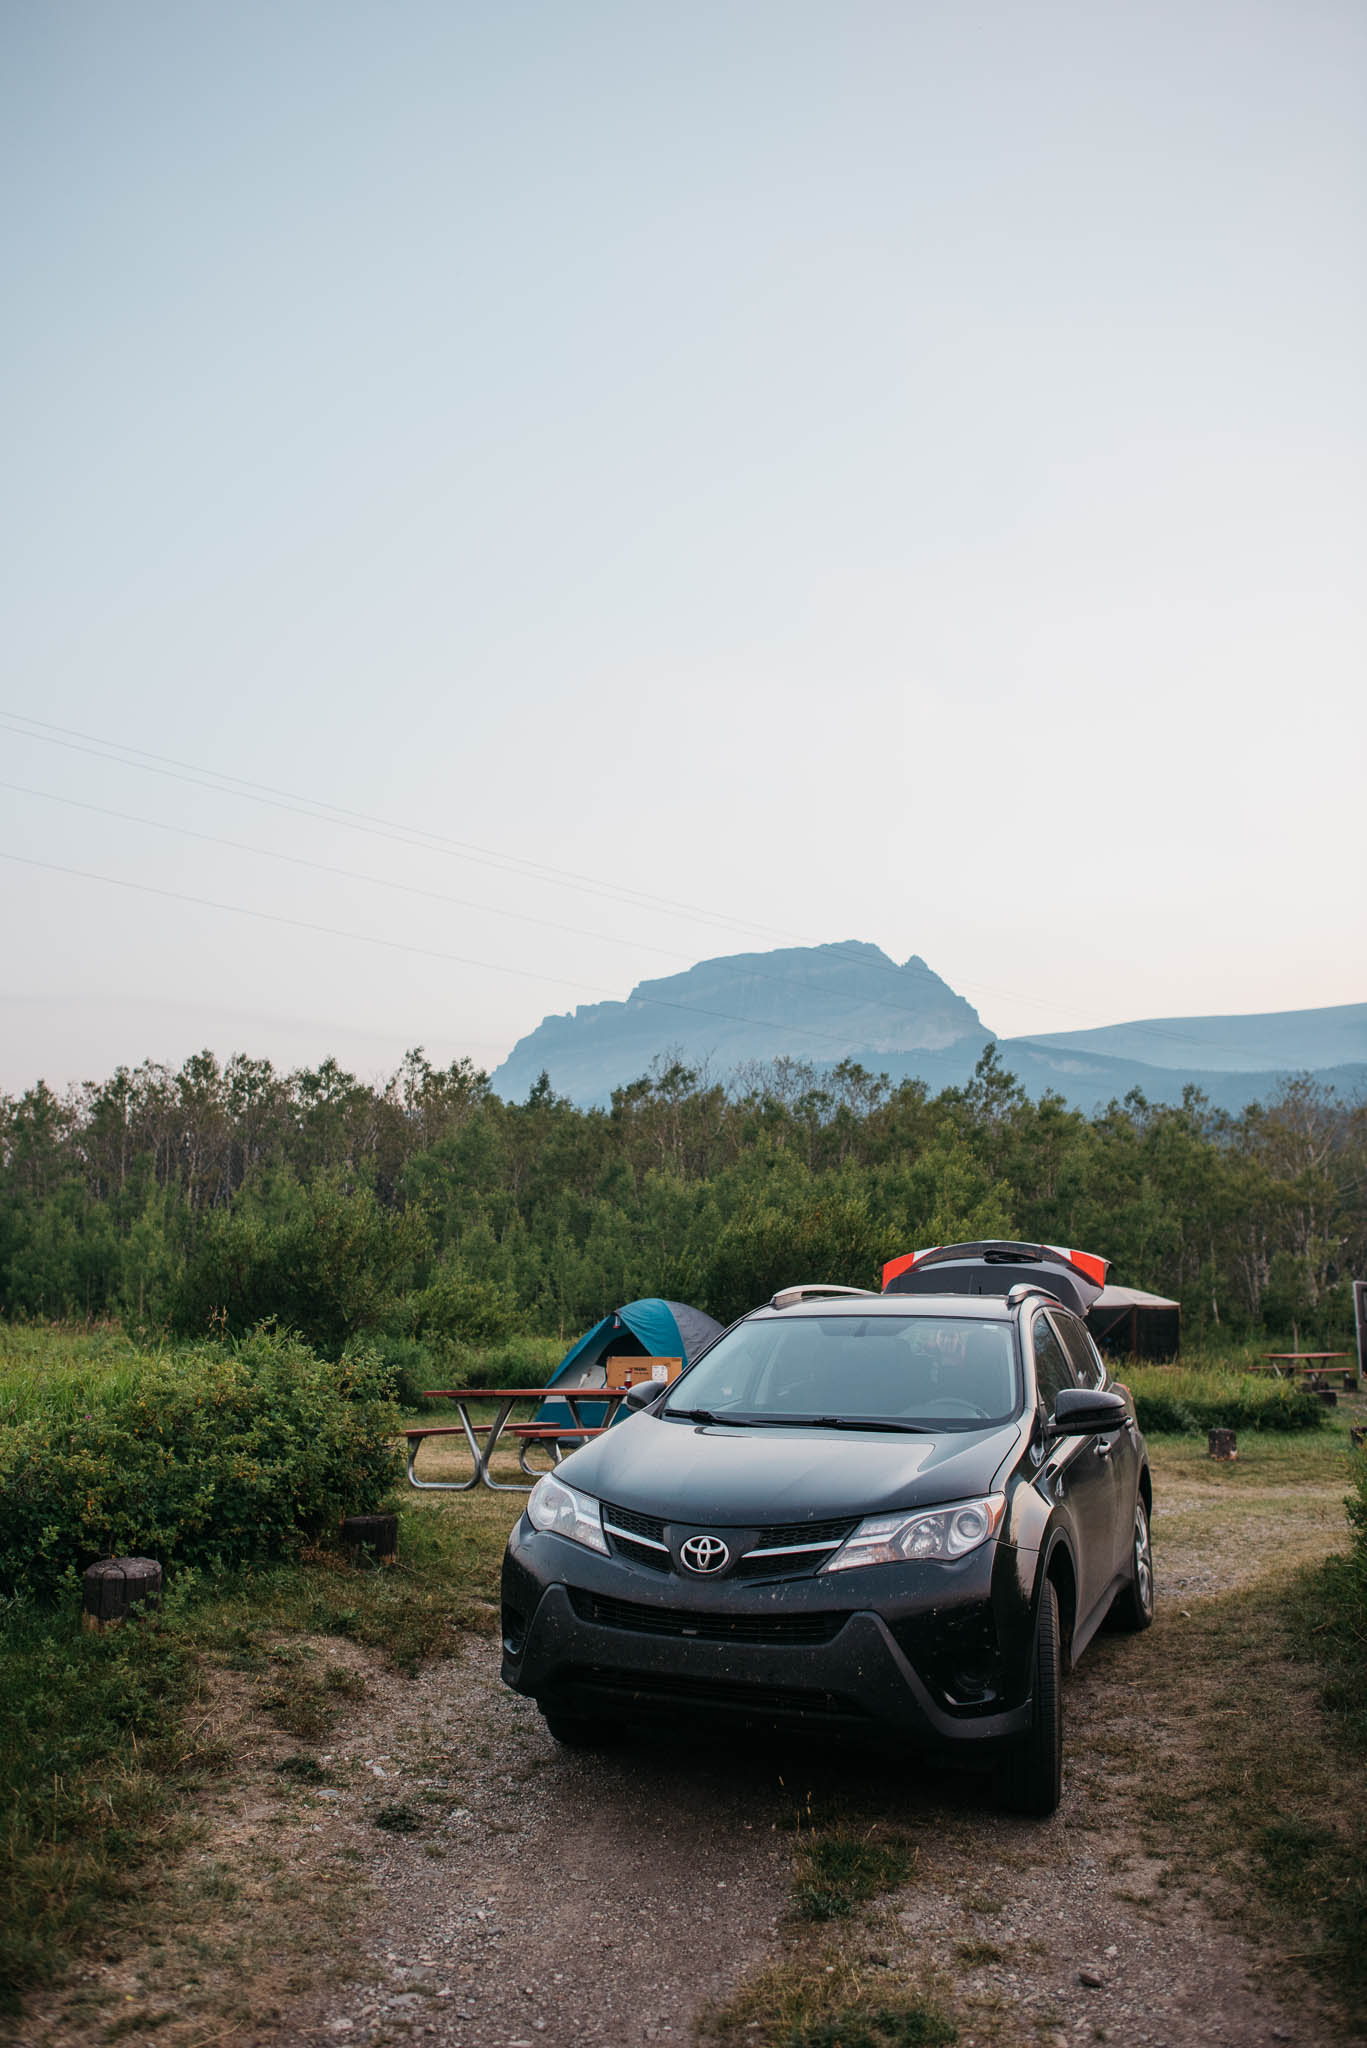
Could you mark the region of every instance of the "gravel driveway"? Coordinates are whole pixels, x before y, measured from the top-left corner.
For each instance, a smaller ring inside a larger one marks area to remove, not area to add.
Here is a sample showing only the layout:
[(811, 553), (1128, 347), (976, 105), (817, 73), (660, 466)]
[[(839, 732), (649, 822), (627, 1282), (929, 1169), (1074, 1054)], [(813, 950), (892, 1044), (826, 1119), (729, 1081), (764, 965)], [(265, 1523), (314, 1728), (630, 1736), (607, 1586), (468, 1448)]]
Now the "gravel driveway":
[[(1062, 1810), (1046, 1824), (997, 1816), (980, 1784), (912, 1770), (902, 1779), (874, 1760), (700, 1734), (684, 1747), (641, 1736), (603, 1753), (564, 1753), (549, 1738), (534, 1707), (501, 1688), (494, 1642), (481, 1639), (413, 1680), (388, 1674), (355, 1645), (319, 1638), (306, 1653), (365, 1678), (364, 1697), (348, 1702), (321, 1754), (307, 1753), (252, 1709), (249, 1683), (224, 1674), (224, 1727), (239, 1762), (206, 1814), (204, 1833), (149, 1890), (149, 1919), (161, 1922), (142, 1950), (100, 1957), (32, 2009), (18, 2037), (34, 2048), (145, 2041), (159, 2048), (385, 2048), (526, 2048), (692, 2041), (709, 2008), (762, 1969), (828, 1941), (838, 1966), (909, 1973), (955, 2016), (962, 2048), (1112, 2042), (1147, 2048), (1335, 2046), (1345, 2039), (1302, 1974), (1265, 1954), (1214, 1895), (1197, 1838), (1145, 1854), (1142, 1815), (1155, 1783), (1198, 1770), (1216, 1703), (1185, 1694), (1183, 1634), (1206, 1594), (1241, 1584), (1249, 1551), (1220, 1541), (1229, 1506), (1197, 1485), (1159, 1496), (1160, 1620), (1144, 1637), (1101, 1637), (1066, 1690), (1069, 1756)], [(895, 1819), (914, 1853), (911, 1882), (815, 1935), (789, 1917), (795, 1832), (836, 1818), (855, 1827)], [(1342, 1539), (1341, 1489), (1300, 1488), (1294, 1542), (1309, 1556)]]

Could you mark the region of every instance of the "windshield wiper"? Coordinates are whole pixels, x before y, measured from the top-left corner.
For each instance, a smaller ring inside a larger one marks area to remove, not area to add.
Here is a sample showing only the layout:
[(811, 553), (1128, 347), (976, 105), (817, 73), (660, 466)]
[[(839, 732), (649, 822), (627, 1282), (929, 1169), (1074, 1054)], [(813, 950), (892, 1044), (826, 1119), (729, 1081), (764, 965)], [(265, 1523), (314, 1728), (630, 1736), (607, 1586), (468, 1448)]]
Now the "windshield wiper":
[(664, 1411), (667, 1416), (679, 1418), (706, 1425), (715, 1425), (721, 1419), (710, 1411), (703, 1408), (684, 1409), (670, 1407)]
[(750, 1418), (767, 1426), (819, 1427), (860, 1431), (930, 1434), (935, 1433), (922, 1425), (902, 1421), (870, 1418), (854, 1418), (830, 1415), (810, 1416), (763, 1415)]

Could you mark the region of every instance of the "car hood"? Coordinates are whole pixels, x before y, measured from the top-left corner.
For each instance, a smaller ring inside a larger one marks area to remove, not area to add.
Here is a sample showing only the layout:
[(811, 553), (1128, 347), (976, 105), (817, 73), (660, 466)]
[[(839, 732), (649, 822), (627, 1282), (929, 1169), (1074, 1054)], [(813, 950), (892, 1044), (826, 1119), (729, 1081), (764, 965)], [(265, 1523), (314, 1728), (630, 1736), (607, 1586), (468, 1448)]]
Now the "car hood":
[(988, 1492), (1001, 1465), (1020, 1439), (1018, 1421), (977, 1431), (924, 1435), (850, 1432), (812, 1427), (763, 1428), (667, 1422), (642, 1412), (567, 1457), (557, 1475), (594, 1497), (668, 1522), (744, 1527), (861, 1516), (967, 1498)]

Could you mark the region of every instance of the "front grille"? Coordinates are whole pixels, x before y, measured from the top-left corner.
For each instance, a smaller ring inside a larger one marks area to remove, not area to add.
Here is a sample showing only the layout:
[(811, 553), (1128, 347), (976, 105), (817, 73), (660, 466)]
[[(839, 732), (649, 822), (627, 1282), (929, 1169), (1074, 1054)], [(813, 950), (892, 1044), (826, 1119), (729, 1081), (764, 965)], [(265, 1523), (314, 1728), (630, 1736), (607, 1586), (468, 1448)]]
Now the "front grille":
[(842, 1613), (804, 1613), (768, 1615), (728, 1615), (651, 1607), (573, 1589), (570, 1597), (580, 1619), (601, 1625), (666, 1637), (759, 1644), (823, 1644), (832, 1640), (848, 1618)]
[[(602, 1520), (614, 1553), (634, 1563), (665, 1574), (671, 1570), (671, 1560), (667, 1549), (653, 1547), (664, 1543), (664, 1525), (661, 1519), (640, 1514), (605, 1502), (601, 1504)], [(631, 1541), (632, 1536), (647, 1539), (643, 1541)]]
[[(848, 1517), (831, 1520), (770, 1526), (757, 1530), (754, 1547), (736, 1561), (732, 1574), (746, 1579), (811, 1576), (857, 1526), (857, 1518)], [(664, 1574), (675, 1569), (666, 1544), (664, 1520), (602, 1502), (602, 1518), (614, 1555)]]
[[(739, 1559), (735, 1574), (746, 1579), (811, 1576), (820, 1568), (857, 1525), (857, 1518), (842, 1518), (837, 1520), (775, 1526), (761, 1530), (755, 1547)], [(827, 1547), (813, 1549), (797, 1546), (822, 1545)]]
[(656, 1543), (664, 1543), (664, 1523), (660, 1519), (630, 1511), (603, 1501), (601, 1508), (603, 1521), (629, 1534), (642, 1536)]
[(569, 1684), (587, 1686), (625, 1696), (640, 1702), (651, 1700), (744, 1709), (758, 1714), (781, 1713), (849, 1718), (862, 1717), (862, 1710), (853, 1702), (824, 1690), (747, 1684), (658, 1673), (630, 1672), (598, 1666), (567, 1667), (563, 1677)]
[(847, 1517), (828, 1521), (797, 1523), (764, 1528), (759, 1535), (758, 1548), (763, 1549), (820, 1543), (840, 1543), (850, 1534), (857, 1524), (856, 1518)]

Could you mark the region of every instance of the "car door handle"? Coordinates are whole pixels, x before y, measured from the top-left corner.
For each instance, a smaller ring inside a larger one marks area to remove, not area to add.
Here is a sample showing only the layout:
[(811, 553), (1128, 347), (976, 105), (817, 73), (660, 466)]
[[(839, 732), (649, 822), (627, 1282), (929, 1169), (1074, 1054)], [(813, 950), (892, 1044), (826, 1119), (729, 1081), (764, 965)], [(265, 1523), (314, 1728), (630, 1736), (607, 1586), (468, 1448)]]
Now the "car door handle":
[(1097, 1456), (1103, 1458), (1110, 1458), (1113, 1449), (1115, 1439), (1098, 1437), (1094, 1441), (1094, 1448)]

